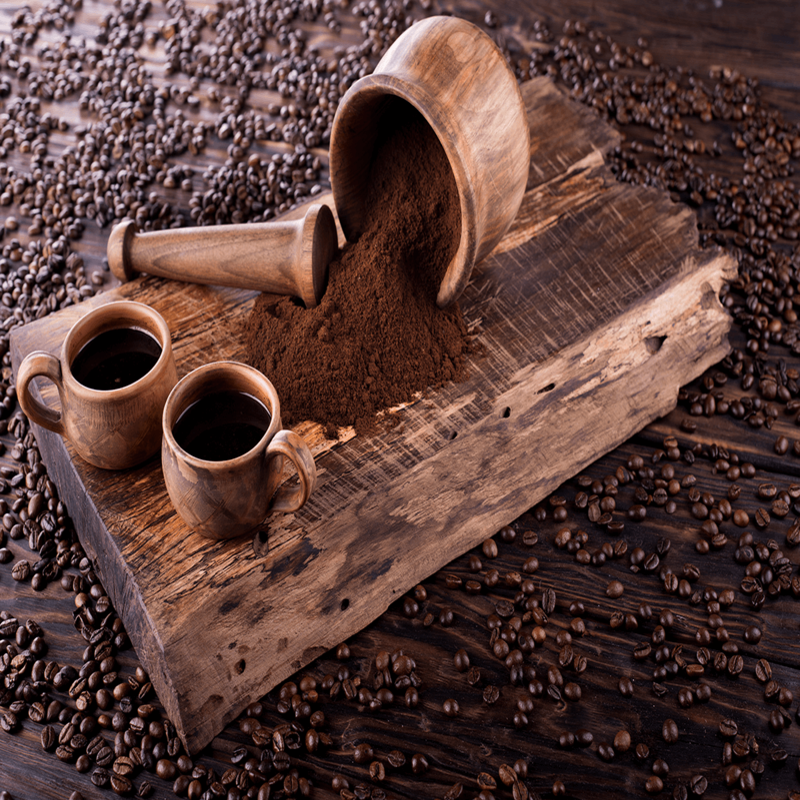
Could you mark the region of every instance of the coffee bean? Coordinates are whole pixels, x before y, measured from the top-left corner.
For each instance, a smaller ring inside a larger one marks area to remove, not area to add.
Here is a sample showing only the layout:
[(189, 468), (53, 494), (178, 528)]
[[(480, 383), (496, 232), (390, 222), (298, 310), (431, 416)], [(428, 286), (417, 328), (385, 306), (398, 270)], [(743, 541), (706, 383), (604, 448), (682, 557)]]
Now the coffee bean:
[(630, 749), (631, 743), (631, 737), (627, 730), (620, 730), (615, 735), (613, 742), (613, 748), (618, 752), (624, 753)]
[(440, 611), (439, 618), (439, 624), (444, 627), (448, 627), (452, 625), (454, 621), (454, 614), (452, 608), (444, 608)]
[(767, 527), (770, 523), (770, 516), (766, 509), (762, 508), (758, 508), (755, 513), (754, 519), (756, 526), (763, 529)]
[(770, 761), (776, 765), (780, 765), (784, 763), (788, 757), (788, 753), (782, 748), (774, 749), (770, 754)]
[(708, 787), (708, 781), (704, 775), (694, 775), (689, 780), (689, 789), (692, 795), (700, 797), (700, 796), (704, 795)]
[(92, 783), (99, 788), (105, 788), (109, 786), (110, 780), (110, 774), (106, 769), (99, 767), (93, 771), (91, 778)]
[(673, 743), (678, 741), (679, 736), (679, 732), (677, 724), (673, 719), (666, 719), (662, 726), (662, 737), (666, 743)]
[(570, 731), (565, 731), (560, 733), (558, 738), (559, 746), (565, 749), (570, 748), (574, 746), (576, 742), (576, 738), (574, 733)]
[(379, 761), (372, 761), (369, 766), (369, 774), (372, 781), (380, 782), (385, 779), (385, 766)]
[(660, 565), (660, 559), (657, 553), (652, 553), (647, 555), (642, 564), (643, 569), (647, 572), (653, 572), (657, 571)]
[(59, 745), (55, 751), (56, 757), (60, 760), (66, 762), (71, 762), (75, 760), (76, 756), (75, 750), (68, 745)]
[(580, 747), (590, 747), (594, 739), (592, 732), (586, 729), (580, 729), (575, 732), (575, 743)]
[(757, 489), (757, 494), (760, 499), (764, 500), (773, 499), (777, 493), (777, 487), (772, 483), (766, 482), (759, 485)]
[(8, 733), (14, 732), (18, 724), (18, 720), (16, 714), (10, 709), (8, 710), (0, 710), (0, 729)]
[[(95, 760), (98, 765), (104, 767), (111, 766), (114, 759), (114, 750), (110, 747), (104, 744), (97, 753), (95, 757)], [(165, 765), (172, 763), (165, 760), (165, 764), (161, 768), (161, 774), (159, 774), (159, 769), (156, 763), (156, 772), (160, 777), (167, 776), (165, 780), (171, 780), (174, 775), (170, 772), (170, 768)]]
[(404, 765), (406, 761), (405, 755), (401, 751), (397, 750), (391, 750), (387, 756), (387, 760), (392, 767), (398, 769)]
[(116, 758), (112, 766), (112, 770), (116, 775), (125, 776), (130, 776), (135, 771), (135, 766), (130, 757), (126, 756), (121, 756)]
[(750, 644), (757, 644), (761, 639), (762, 633), (760, 628), (754, 625), (747, 627), (744, 632), (743, 637), (746, 642)]
[(291, 759), (289, 755), (284, 749), (284, 751), (278, 750), (274, 755), (272, 761), (273, 767), (275, 771), (282, 774), (288, 771), (291, 767)]
[(701, 683), (694, 691), (695, 700), (699, 703), (707, 703), (711, 698), (711, 687), (706, 683)]
[(357, 744), (353, 752), (353, 759), (356, 764), (365, 764), (373, 759), (373, 748), (367, 743), (362, 743)]
[(485, 540), (482, 545), (482, 551), (485, 558), (494, 559), (498, 557), (498, 549), (497, 544), (495, 540), (490, 538)]
[(411, 764), (412, 772), (416, 775), (422, 774), (428, 770), (429, 764), (427, 757), (421, 753), (413, 753), (411, 760)]
[(558, 658), (559, 666), (565, 668), (572, 664), (574, 660), (574, 652), (572, 646), (566, 643), (559, 652)]
[(50, 751), (55, 749), (57, 742), (57, 737), (54, 729), (52, 725), (47, 725), (41, 730), (40, 740), (42, 748), (47, 751)]
[(605, 761), (610, 761), (614, 759), (615, 755), (615, 751), (611, 744), (607, 742), (602, 742), (598, 744), (597, 752), (600, 758)]
[(131, 796), (134, 788), (133, 783), (126, 777), (115, 774), (110, 775), (110, 784), (113, 791), (117, 794), (124, 797)]
[(781, 733), (786, 726), (785, 723), (784, 717), (780, 709), (774, 709), (770, 712), (769, 719), (769, 725), (774, 733)]
[(731, 677), (736, 677), (743, 671), (744, 665), (744, 661), (742, 656), (738, 654), (734, 654), (728, 661), (727, 670)]
[(741, 581), (740, 587), (743, 593), (751, 595), (760, 591), (761, 587), (760, 581), (756, 577), (747, 576)]
[(732, 764), (725, 770), (725, 783), (730, 788), (734, 787), (738, 781), (742, 772), (742, 768), (736, 764)]
[(522, 536), (523, 544), (529, 547), (535, 546), (538, 542), (538, 533), (535, 531), (525, 531)]
[(575, 702), (580, 700), (582, 695), (581, 687), (577, 684), (572, 682), (567, 682), (563, 689), (563, 695), (568, 700)]
[(772, 676), (772, 668), (768, 660), (762, 658), (756, 663), (755, 670), (755, 674), (758, 681), (762, 683), (765, 683), (771, 680)]
[(459, 705), (457, 701), (452, 698), (447, 698), (443, 703), (443, 710), (446, 716), (451, 717), (456, 717), (459, 712)]
[(795, 520), (786, 532), (786, 542), (789, 547), (796, 547), (800, 542), (800, 520)]
[(639, 642), (634, 646), (633, 655), (634, 659), (641, 661), (649, 658), (652, 652), (652, 648), (649, 642)]
[(170, 759), (162, 758), (157, 761), (155, 770), (158, 777), (166, 781), (174, 780), (177, 774), (177, 767)]
[(735, 525), (742, 528), (746, 527), (749, 523), (750, 519), (748, 513), (742, 509), (738, 509), (733, 512), (732, 520)]
[(497, 784), (493, 776), (487, 772), (480, 772), (476, 778), (476, 783), (481, 790), (493, 790), (497, 788)]

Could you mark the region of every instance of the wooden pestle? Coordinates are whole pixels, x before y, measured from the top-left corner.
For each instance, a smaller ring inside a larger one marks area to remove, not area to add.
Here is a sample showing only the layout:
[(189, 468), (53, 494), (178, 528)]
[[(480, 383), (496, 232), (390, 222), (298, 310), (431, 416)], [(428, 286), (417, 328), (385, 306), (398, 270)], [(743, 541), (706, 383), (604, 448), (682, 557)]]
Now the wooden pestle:
[(224, 286), (298, 296), (308, 308), (318, 305), (326, 287), (328, 268), (338, 246), (337, 232), (332, 212), (327, 205), (314, 204), (300, 220), (183, 228), (152, 232), (136, 233), (133, 221), (123, 221), (112, 230), (107, 247), (107, 255), (111, 272), (122, 281), (131, 280), (139, 272), (180, 281)]

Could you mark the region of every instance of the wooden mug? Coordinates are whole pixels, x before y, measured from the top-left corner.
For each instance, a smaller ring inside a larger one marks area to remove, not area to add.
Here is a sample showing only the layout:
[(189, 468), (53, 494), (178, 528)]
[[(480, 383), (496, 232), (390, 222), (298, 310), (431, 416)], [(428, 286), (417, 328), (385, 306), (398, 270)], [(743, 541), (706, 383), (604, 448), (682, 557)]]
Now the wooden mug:
[[(32, 421), (67, 438), (81, 457), (92, 465), (106, 469), (125, 469), (139, 464), (157, 452), (161, 442), (161, 414), (168, 395), (177, 381), (177, 373), (172, 351), (170, 331), (165, 320), (155, 309), (139, 302), (119, 301), (97, 307), (76, 322), (65, 337), (59, 358), (43, 350), (30, 353), (20, 365), (17, 380), (17, 392), (20, 406)], [(95, 349), (92, 357), (97, 368), (103, 369), (103, 359), (114, 356), (130, 367), (132, 358), (148, 359), (143, 369), (156, 360), (149, 369), (131, 382), (112, 383), (116, 388), (97, 389), (80, 381), (73, 371), (87, 345)], [(32, 394), (30, 382), (37, 377), (45, 377), (57, 387), (61, 407), (60, 411), (53, 409)], [(110, 350), (107, 341), (116, 335), (123, 337), (131, 332), (146, 336), (145, 344), (151, 352), (131, 354), (117, 339)]]
[(452, 169), (459, 194), (461, 217), (461, 233), (458, 248), (438, 289), (437, 304), (443, 308), (457, 299), (468, 283), (474, 265), (491, 252), (512, 223), (524, 195), (530, 163), (530, 137), (527, 116), (517, 82), (498, 47), (488, 35), (468, 21), (454, 17), (436, 16), (417, 22), (398, 37), (379, 62), (373, 73), (356, 81), (339, 104), (332, 128), (330, 150), (330, 175), (336, 210), (346, 239), (355, 242), (367, 227), (370, 210), (367, 201), (373, 154), (389, 105), (402, 100), (420, 111), (440, 140)]
[[(192, 371), (178, 382), (167, 400), (163, 413), (162, 468), (167, 491), (175, 509), (187, 525), (204, 536), (214, 539), (229, 539), (249, 533), (262, 524), (270, 512), (295, 512), (305, 504), (316, 485), (316, 470), (312, 454), (302, 437), (282, 428), (278, 395), (272, 383), (258, 370), (239, 362), (224, 361), (206, 364)], [(263, 405), (269, 415), (268, 423), (261, 436), (249, 449), (238, 454), (232, 449), (221, 461), (191, 453), (176, 439), (176, 429), (184, 413), (194, 408), (199, 417), (196, 427), (203, 426), (212, 437), (225, 430), (230, 437), (227, 401), (227, 393), (248, 395)], [(294, 486), (280, 486), (285, 459), (290, 459), (300, 479)], [(198, 404), (203, 400), (216, 407), (210, 415)]]

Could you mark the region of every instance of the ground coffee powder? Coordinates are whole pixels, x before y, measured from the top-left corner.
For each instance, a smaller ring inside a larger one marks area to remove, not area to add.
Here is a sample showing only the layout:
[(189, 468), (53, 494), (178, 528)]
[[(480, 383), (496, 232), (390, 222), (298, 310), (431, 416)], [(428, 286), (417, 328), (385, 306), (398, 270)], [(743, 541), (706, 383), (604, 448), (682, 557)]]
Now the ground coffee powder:
[(371, 169), (368, 202), (370, 217), (366, 229), (357, 242), (345, 246), (330, 267), (328, 287), (320, 305), (307, 310), (292, 298), (266, 294), (259, 296), (244, 326), (249, 361), (272, 381), (280, 396), (283, 423), (292, 424), (310, 419), (331, 426), (353, 425), (362, 432), (375, 424), (376, 411), (413, 399), (416, 392), (464, 378), (468, 335), (458, 304), (442, 310), (434, 303), (440, 282), (457, 248), (460, 234), (459, 198), (453, 174), (441, 144), (423, 116), (404, 101), (392, 99), (383, 122)]

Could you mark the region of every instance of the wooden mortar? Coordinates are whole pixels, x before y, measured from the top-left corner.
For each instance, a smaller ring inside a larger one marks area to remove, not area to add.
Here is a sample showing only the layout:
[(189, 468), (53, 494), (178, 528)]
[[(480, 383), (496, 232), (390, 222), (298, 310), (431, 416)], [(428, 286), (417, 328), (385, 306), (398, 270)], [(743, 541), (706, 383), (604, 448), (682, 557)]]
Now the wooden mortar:
[(415, 23), (393, 43), (372, 74), (357, 81), (343, 97), (333, 122), (330, 150), (330, 175), (337, 214), (347, 240), (354, 241), (365, 231), (370, 211), (366, 205), (373, 153), (387, 105), (396, 97), (406, 101), (422, 113), (440, 140), (452, 168), (460, 197), (461, 234), (458, 248), (440, 285), (436, 303), (442, 308), (456, 300), (467, 285), (474, 265), (491, 252), (515, 218), (526, 187), (530, 156), (530, 144), (527, 117), (515, 77), (492, 39), (472, 23), (453, 17), (437, 16)]

